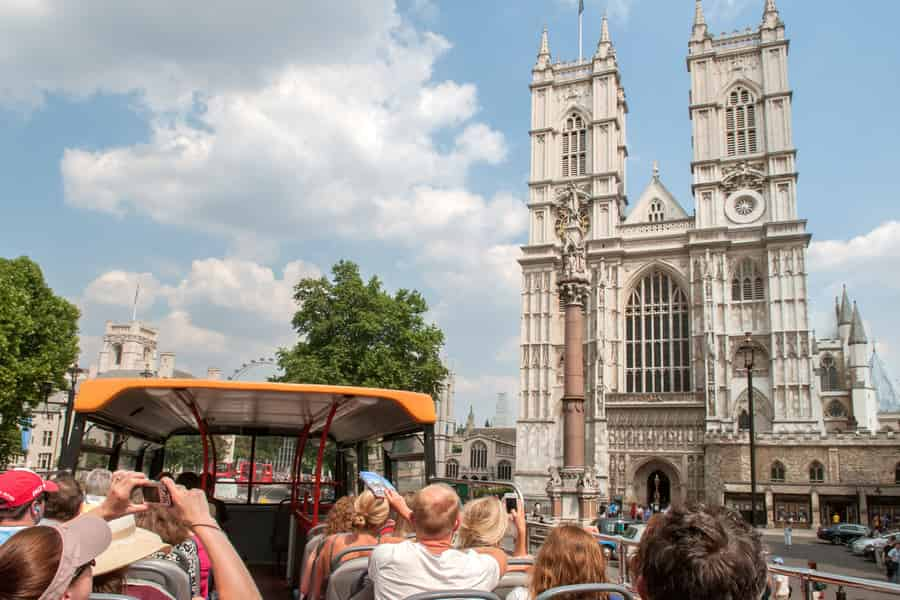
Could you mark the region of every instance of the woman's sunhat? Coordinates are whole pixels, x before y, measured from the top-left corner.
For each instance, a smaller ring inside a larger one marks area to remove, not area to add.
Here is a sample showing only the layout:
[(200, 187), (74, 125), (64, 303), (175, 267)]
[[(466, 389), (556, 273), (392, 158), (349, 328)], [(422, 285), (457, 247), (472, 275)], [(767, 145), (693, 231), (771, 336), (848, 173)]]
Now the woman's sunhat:
[(169, 552), (172, 548), (163, 542), (160, 536), (148, 530), (137, 527), (133, 516), (129, 515), (109, 522), (109, 526), (112, 531), (112, 541), (108, 548), (96, 558), (95, 575), (100, 575), (114, 571), (127, 566), (134, 562), (145, 558), (158, 551)]
[(57, 600), (63, 597), (79, 570), (93, 561), (110, 545), (111, 537), (110, 529), (102, 519), (92, 516), (84, 516), (65, 523), (52, 526), (62, 538), (62, 551), (56, 572), (50, 584), (38, 600)]

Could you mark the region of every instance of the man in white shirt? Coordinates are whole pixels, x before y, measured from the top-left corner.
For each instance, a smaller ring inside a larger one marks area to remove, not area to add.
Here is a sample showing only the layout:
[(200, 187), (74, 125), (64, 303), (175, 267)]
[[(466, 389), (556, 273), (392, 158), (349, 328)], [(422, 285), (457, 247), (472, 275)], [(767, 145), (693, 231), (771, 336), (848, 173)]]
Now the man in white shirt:
[(412, 511), (398, 494), (388, 491), (387, 498), (396, 512), (412, 522), (416, 532), (416, 540), (382, 544), (373, 551), (369, 561), (369, 577), (374, 586), (375, 600), (399, 600), (420, 592), (468, 589), (491, 591), (496, 587), (507, 568), (506, 554), (498, 548), (485, 548), (463, 551), (451, 548), (453, 535), (459, 525), (459, 498), (453, 489), (443, 484), (433, 484), (422, 489), (415, 495)]

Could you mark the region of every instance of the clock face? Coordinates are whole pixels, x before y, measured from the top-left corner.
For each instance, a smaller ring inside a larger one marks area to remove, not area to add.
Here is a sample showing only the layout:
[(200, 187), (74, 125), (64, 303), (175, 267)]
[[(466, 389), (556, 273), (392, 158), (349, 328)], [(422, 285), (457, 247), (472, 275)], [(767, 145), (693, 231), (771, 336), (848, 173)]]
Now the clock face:
[(763, 215), (765, 211), (765, 200), (759, 193), (753, 190), (745, 189), (734, 192), (726, 199), (724, 207), (726, 215), (732, 222), (739, 224), (749, 224), (758, 221)]

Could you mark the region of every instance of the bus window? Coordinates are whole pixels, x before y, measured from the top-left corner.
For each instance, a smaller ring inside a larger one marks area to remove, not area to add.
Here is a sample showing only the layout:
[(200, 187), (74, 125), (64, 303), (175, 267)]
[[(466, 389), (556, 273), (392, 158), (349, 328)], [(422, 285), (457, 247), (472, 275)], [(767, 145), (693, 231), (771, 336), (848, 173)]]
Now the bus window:
[(419, 435), (410, 435), (403, 437), (385, 440), (383, 442), (384, 451), (390, 461), (389, 469), (386, 470), (399, 493), (409, 491), (417, 491), (426, 485), (426, 478), (424, 456), (424, 441)]

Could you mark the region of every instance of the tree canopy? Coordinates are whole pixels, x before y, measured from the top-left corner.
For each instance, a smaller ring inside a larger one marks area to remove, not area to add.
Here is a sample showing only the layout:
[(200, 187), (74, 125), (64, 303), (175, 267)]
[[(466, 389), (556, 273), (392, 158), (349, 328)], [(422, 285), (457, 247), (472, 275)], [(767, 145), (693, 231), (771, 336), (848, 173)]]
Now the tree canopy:
[(78, 308), (63, 298), (55, 295), (47, 285), (39, 266), (25, 256), (14, 259), (0, 259), (0, 465), (5, 465), (11, 456), (21, 451), (21, 446), (16, 447), (17, 425), (28, 417), (32, 407), (44, 400), (44, 389), (47, 382), (59, 389), (66, 387), (65, 372), (78, 356)]
[(296, 285), (294, 297), (299, 307), (293, 318), (293, 326), (299, 337), (295, 346), (278, 352), (279, 363), (284, 373), (280, 381), (391, 388), (422, 392), (436, 396), (448, 372), (439, 358), (444, 341), (443, 332), (436, 326), (425, 322), (424, 316), (428, 309), (427, 303), (420, 293), (414, 290), (401, 289), (392, 295), (383, 289), (381, 281), (375, 276), (364, 282), (357, 265), (349, 261), (340, 261), (332, 267), (332, 281), (325, 277), (303, 279)]

